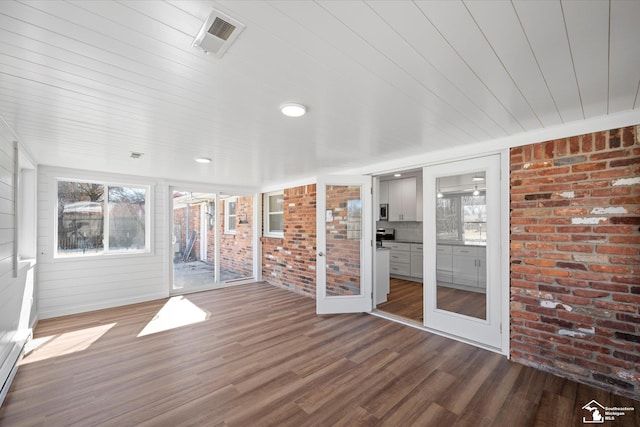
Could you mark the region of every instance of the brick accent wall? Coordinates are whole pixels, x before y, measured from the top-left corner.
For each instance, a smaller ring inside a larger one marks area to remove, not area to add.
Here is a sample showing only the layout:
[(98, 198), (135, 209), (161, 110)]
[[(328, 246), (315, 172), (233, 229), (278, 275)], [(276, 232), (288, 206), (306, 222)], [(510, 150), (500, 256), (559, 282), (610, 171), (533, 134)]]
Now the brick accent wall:
[(511, 212), (510, 218), (511, 236), (510, 250), (511, 296), (510, 308), (511, 330), (511, 356), (514, 361), (637, 399), (640, 393), (640, 125), (535, 144), (511, 149), (510, 198)]
[(263, 279), (271, 284), (314, 298), (316, 293), (316, 186), (313, 184), (291, 188), (284, 190), (284, 238), (278, 238), (262, 237), (262, 269)]

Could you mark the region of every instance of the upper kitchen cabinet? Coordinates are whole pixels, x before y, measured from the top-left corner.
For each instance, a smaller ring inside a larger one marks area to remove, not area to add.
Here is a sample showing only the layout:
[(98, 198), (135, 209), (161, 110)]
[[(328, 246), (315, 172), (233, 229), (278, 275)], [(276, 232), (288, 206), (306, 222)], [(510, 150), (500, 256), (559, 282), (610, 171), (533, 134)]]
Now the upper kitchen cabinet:
[(422, 221), (422, 180), (420, 176), (413, 176), (405, 178), (397, 179), (388, 181), (388, 193), (389, 215), (388, 221)]
[(379, 203), (382, 204), (388, 204), (389, 202), (389, 181), (380, 181), (379, 184)]

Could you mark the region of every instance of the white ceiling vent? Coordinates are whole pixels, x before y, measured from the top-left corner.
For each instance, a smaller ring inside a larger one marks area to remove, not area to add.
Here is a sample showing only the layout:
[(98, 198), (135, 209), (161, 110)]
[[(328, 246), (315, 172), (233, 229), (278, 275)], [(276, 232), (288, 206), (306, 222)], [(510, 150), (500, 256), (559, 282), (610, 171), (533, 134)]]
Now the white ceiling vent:
[(193, 45), (199, 47), (206, 52), (220, 58), (239, 35), (245, 26), (236, 20), (221, 12), (214, 9), (210, 16), (204, 23), (198, 34), (194, 40)]

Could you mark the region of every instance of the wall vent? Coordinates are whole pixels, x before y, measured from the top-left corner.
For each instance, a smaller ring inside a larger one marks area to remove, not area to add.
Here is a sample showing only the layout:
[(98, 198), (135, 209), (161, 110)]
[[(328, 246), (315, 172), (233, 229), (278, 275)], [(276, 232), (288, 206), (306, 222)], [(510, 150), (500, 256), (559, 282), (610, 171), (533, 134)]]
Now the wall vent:
[(239, 35), (245, 26), (238, 21), (219, 11), (214, 9), (201, 28), (193, 43), (193, 47), (198, 47), (207, 53), (219, 58), (224, 54)]

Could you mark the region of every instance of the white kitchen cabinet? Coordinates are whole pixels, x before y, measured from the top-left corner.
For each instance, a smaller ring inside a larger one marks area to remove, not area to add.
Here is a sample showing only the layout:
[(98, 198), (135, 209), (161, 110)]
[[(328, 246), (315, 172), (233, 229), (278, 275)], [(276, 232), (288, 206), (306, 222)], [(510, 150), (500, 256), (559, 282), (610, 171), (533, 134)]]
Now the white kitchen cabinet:
[(391, 249), (390, 258), (390, 274), (398, 276), (410, 276), (411, 271), (410, 264), (411, 260), (410, 253), (410, 243), (397, 242), (383, 241), (383, 247), (387, 247)]
[(423, 278), (423, 244), (391, 241), (383, 241), (383, 247), (391, 249), (390, 258), (390, 272), (391, 276), (402, 276), (409, 279), (414, 278), (419, 280)]
[(410, 276), (412, 277), (423, 278), (423, 244), (416, 244), (412, 243), (411, 246)]
[(442, 245), (438, 244), (436, 248), (436, 278), (438, 283), (453, 283), (453, 270), (452, 245)]
[(478, 280), (477, 285), (479, 288), (486, 289), (487, 266), (486, 253), (486, 247), (478, 247)]
[(417, 186), (416, 177), (405, 178), (388, 181), (388, 193), (389, 215), (389, 221), (418, 221), (417, 210)]
[(438, 282), (448, 283), (456, 286), (486, 289), (486, 248), (481, 246), (457, 245), (447, 245), (437, 244), (437, 278)]
[(386, 249), (376, 249), (376, 263), (375, 286), (376, 291), (375, 294), (375, 305), (377, 305), (387, 301), (387, 297), (390, 291), (390, 250)]
[(388, 204), (389, 202), (389, 181), (380, 181), (379, 184), (379, 203), (382, 204)]
[(456, 284), (476, 287), (478, 279), (477, 256), (477, 252), (475, 247), (468, 247), (464, 246), (458, 247), (453, 247), (453, 269), (452, 282)]

